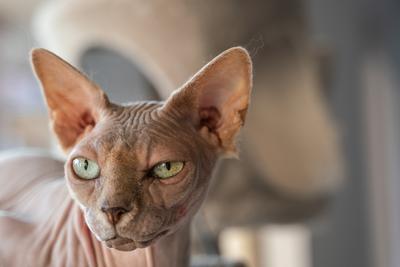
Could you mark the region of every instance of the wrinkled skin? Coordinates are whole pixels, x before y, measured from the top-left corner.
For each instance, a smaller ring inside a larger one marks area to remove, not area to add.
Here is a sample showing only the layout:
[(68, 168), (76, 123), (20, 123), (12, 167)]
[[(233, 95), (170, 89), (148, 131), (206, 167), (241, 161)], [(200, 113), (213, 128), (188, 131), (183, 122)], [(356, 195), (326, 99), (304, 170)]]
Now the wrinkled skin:
[[(211, 62), (165, 102), (146, 102), (129, 104), (122, 106), (111, 103), (103, 92), (79, 72), (58, 57), (43, 49), (33, 51), (33, 67), (42, 87), (49, 110), (51, 124), (61, 146), (68, 154), (66, 162), (62, 163), (48, 156), (36, 155), (3, 156), (0, 160), (0, 209), (5, 211), (0, 214), (0, 233), (3, 239), (0, 248), (0, 262), (6, 266), (133, 266), (182, 267), (188, 265), (189, 229), (191, 220), (205, 198), (213, 169), (219, 157), (232, 155), (236, 153), (235, 138), (243, 123), (248, 105), (251, 86), (251, 64), (247, 52), (241, 48), (234, 48), (225, 52)], [(83, 157), (96, 162), (100, 168), (100, 176), (87, 180), (78, 177), (72, 166), (73, 159)], [(169, 161), (184, 161), (183, 169), (173, 177), (165, 179), (155, 178), (151, 171), (156, 164)], [(110, 216), (109, 210), (119, 210), (117, 217)]]
[[(69, 185), (77, 201), (83, 206), (85, 217), (89, 227), (99, 240), (104, 241), (111, 240), (105, 244), (123, 250), (132, 250), (138, 247), (145, 247), (152, 243), (154, 239), (169, 232), (173, 232), (181, 223), (187, 223), (187, 217), (191, 217), (198, 208), (204, 198), (212, 169), (216, 160), (216, 155), (211, 146), (195, 133), (193, 127), (173, 123), (178, 120), (172, 116), (160, 112), (161, 103), (143, 103), (127, 107), (113, 107), (92, 132), (85, 137), (71, 152), (65, 168)], [(89, 181), (83, 181), (74, 175), (70, 162), (78, 156), (83, 156), (97, 161), (102, 166), (101, 178)], [(179, 174), (172, 178), (165, 180), (149, 177), (150, 168), (161, 161), (180, 160), (185, 162), (185, 167)], [(104, 205), (113, 207), (124, 206), (130, 211), (124, 214), (116, 227), (109, 222), (105, 213), (101, 210)], [(146, 116), (149, 121), (145, 122)]]

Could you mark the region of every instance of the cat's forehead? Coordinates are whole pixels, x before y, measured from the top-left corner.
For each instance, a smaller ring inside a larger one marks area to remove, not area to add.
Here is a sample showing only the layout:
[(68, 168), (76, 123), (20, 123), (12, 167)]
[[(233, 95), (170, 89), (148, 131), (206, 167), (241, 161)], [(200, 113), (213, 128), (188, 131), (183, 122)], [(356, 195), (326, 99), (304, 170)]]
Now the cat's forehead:
[(106, 124), (106, 131), (103, 127), (102, 131), (106, 133), (109, 137), (115, 136), (119, 136), (126, 140), (135, 141), (140, 137), (146, 139), (149, 137), (155, 141), (167, 138), (177, 138), (176, 134), (184, 135), (187, 128), (184, 127), (184, 121), (182, 118), (171, 112), (166, 111), (162, 108), (164, 102), (149, 101), (145, 102), (138, 102), (114, 107), (103, 120)]
[(171, 114), (167, 114), (161, 110), (162, 102), (143, 102), (120, 106), (116, 106), (112, 111), (108, 113), (104, 119), (99, 122), (92, 134), (90, 134), (82, 146), (87, 146), (97, 154), (109, 158), (121, 159), (129, 157), (132, 161), (149, 162), (160, 160), (167, 160), (168, 158), (185, 157), (190, 151), (194, 143), (192, 131)]
[(115, 105), (107, 114), (106, 118), (111, 121), (115, 124), (125, 128), (128, 130), (134, 130), (141, 129), (148, 125), (151, 122), (156, 121), (160, 119), (161, 112), (162, 102), (152, 101), (147, 101), (143, 102), (139, 102), (131, 103), (120, 105)]

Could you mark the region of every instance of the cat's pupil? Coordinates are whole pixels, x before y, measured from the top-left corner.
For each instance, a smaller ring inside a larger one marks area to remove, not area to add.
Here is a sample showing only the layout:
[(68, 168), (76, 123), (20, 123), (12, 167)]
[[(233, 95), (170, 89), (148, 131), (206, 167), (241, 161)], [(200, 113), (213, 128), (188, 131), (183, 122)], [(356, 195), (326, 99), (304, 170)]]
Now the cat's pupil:
[(88, 160), (85, 160), (84, 164), (85, 162), (84, 169), (87, 170), (88, 168), (89, 163)]
[(169, 171), (171, 168), (171, 163), (170, 162), (166, 162), (165, 165), (166, 169)]

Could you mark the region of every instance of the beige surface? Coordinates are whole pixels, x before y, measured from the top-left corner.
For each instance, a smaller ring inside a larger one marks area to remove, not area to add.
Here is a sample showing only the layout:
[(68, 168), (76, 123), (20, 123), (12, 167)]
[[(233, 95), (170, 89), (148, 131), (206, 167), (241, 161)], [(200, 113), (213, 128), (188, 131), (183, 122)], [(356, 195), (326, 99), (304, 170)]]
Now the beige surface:
[[(216, 190), (211, 191), (206, 207), (211, 223), (217, 230), (221, 225), (263, 221), (267, 218), (290, 220), (309, 216), (319, 210), (325, 199), (335, 192), (343, 177), (340, 149), (340, 131), (331, 116), (325, 101), (319, 74), (319, 63), (308, 42), (305, 22), (300, 3), (288, 3), (280, 1), (254, 1), (252, 5), (227, 1), (162, 1), (86, 0), (59, 0), (46, 3), (37, 13), (34, 25), (36, 36), (41, 45), (58, 53), (73, 63), (77, 63), (80, 57), (88, 48), (98, 45), (113, 49), (132, 59), (153, 83), (163, 97), (179, 86), (206, 61), (225, 48), (240, 44), (248, 47), (254, 60), (254, 87), (251, 106), (242, 140), (241, 162), (232, 161), (223, 163), (214, 181)], [(235, 212), (239, 206), (242, 212)]]

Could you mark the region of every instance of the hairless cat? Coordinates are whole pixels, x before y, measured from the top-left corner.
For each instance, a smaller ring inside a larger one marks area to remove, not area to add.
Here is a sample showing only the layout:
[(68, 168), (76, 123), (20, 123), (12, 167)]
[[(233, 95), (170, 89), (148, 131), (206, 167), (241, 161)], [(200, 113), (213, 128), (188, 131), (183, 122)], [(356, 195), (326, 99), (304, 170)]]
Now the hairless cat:
[(48, 108), (52, 127), (62, 148), (68, 155), (65, 163), (47, 155), (31, 153), (5, 154), (0, 157), (0, 266), (92, 266), (183, 267), (189, 265), (189, 233), (190, 223), (206, 195), (213, 169), (219, 158), (237, 155), (236, 137), (245, 120), (252, 84), (252, 71), (250, 57), (244, 48), (236, 47), (225, 51), (204, 67), (164, 102), (138, 102), (122, 105), (112, 104), (101, 89), (73, 67), (47, 50), (35, 49), (32, 53), (32, 66), (41, 85)]

